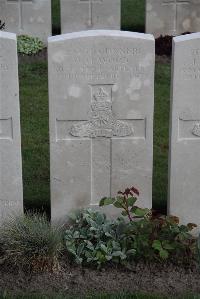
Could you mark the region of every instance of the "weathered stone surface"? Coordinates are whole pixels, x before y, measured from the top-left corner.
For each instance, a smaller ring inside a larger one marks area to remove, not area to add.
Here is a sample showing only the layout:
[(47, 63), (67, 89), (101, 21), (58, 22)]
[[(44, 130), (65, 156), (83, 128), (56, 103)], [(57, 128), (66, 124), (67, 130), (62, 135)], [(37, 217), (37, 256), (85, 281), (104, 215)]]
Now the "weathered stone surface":
[(179, 216), (183, 223), (193, 222), (200, 225), (199, 211), (200, 207), (200, 202), (199, 198), (200, 190), (199, 178), (200, 168), (200, 102), (199, 98), (200, 88), (200, 34), (198, 33), (174, 38), (173, 47), (173, 78), (171, 112), (171, 136), (169, 181), (170, 185), (169, 194), (169, 213)]
[(61, 27), (62, 33), (67, 33), (79, 31), (83, 30), (98, 29), (105, 29), (116, 30), (120, 29), (121, 25), (121, 0), (61, 0)]
[(118, 191), (134, 185), (140, 190), (141, 206), (151, 207), (152, 194), (152, 163), (154, 83), (154, 38), (150, 35), (116, 31), (104, 31), (99, 30), (75, 33), (49, 38), (49, 73), (50, 129), (51, 173), (51, 200), (52, 220), (64, 219), (71, 210), (89, 206), (97, 206), (100, 199), (105, 196), (114, 196)]
[(146, 0), (146, 32), (154, 34), (155, 38), (161, 35), (171, 35), (175, 36), (187, 32), (195, 32), (200, 31), (200, 0)]
[(15, 34), (7, 33), (0, 31), (0, 188), (1, 192), (0, 197), (0, 224), (2, 224), (4, 220), (7, 220), (11, 214), (15, 215), (23, 211), (22, 179), (21, 147), (20, 122), (19, 99), (18, 72), (16, 38)]
[(18, 35), (27, 34), (31, 36), (38, 37), (45, 43), (47, 43), (47, 38), (52, 35), (51, 32), (51, 0), (0, 0), (0, 18), (5, 24), (5, 30), (11, 32), (18, 34)]

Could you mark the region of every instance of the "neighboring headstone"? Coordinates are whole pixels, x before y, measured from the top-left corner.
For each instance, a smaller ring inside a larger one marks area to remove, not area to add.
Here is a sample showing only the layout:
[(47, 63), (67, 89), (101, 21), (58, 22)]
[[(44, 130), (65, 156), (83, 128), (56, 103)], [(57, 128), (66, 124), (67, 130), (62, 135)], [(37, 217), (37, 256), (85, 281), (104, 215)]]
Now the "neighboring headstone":
[(16, 34), (7, 33), (0, 31), (0, 191), (0, 225), (4, 221), (8, 219), (10, 215), (16, 215), (23, 212), (23, 207), (22, 173), (21, 150), (20, 120), (19, 99), (18, 73), (17, 52)]
[(187, 35), (174, 38), (173, 47), (173, 67), (171, 115), (171, 134), (169, 182), (170, 186), (169, 193), (169, 213), (179, 216), (183, 223), (193, 222), (200, 225), (199, 208), (200, 210), (200, 197), (199, 199), (200, 189), (199, 177), (200, 171), (200, 96), (199, 98), (200, 90), (200, 33)]
[(134, 186), (140, 190), (140, 201), (138, 205), (150, 208), (152, 200), (152, 168), (153, 146), (153, 117), (154, 95), (154, 36), (136, 33), (116, 31), (105, 31), (97, 30), (68, 34), (49, 38), (49, 79), (50, 113), (51, 191), (51, 202), (52, 220), (66, 219), (67, 214), (72, 210), (90, 206), (97, 206), (100, 199), (106, 196), (115, 196), (118, 190), (123, 190), (127, 187)]
[(47, 38), (52, 35), (51, 32), (51, 0), (0, 0), (0, 18), (5, 24), (5, 31), (13, 32), (19, 35), (25, 34), (36, 37), (40, 38), (44, 43), (47, 43)]
[(187, 32), (195, 32), (200, 31), (200, 0), (146, 0), (146, 32), (154, 34), (155, 38), (161, 35), (170, 35), (175, 36)]
[(67, 33), (85, 30), (96, 29), (105, 29), (116, 30), (120, 29), (121, 25), (121, 0), (61, 0), (60, 5), (61, 3), (61, 27), (62, 33)]

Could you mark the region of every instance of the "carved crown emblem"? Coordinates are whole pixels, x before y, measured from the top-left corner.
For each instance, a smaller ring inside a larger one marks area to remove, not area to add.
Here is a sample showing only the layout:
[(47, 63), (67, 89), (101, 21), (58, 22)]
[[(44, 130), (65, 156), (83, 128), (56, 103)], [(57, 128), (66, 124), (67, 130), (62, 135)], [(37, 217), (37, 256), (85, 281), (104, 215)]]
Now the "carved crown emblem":
[(192, 131), (192, 134), (196, 136), (200, 137), (200, 123), (196, 123)]
[(109, 99), (109, 95), (101, 86), (96, 93), (93, 95), (95, 96), (93, 96), (96, 101), (108, 101)]

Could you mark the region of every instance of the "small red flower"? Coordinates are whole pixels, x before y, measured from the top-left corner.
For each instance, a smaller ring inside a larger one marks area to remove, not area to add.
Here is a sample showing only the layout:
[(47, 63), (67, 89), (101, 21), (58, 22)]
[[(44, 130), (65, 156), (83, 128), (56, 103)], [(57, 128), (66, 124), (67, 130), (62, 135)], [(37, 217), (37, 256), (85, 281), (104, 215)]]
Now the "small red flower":
[(124, 195), (128, 196), (129, 194), (130, 196), (130, 189), (128, 188), (126, 189), (125, 190)]
[(131, 188), (131, 189), (135, 194), (139, 196), (139, 192), (138, 189), (137, 189), (134, 187)]

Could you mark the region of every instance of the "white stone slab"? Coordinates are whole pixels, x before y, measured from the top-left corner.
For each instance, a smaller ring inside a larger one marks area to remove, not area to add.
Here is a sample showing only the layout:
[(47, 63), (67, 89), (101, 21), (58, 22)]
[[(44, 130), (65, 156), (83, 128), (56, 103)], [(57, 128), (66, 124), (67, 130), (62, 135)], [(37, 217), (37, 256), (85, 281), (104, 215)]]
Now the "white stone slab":
[(100, 199), (105, 196), (115, 196), (118, 190), (135, 185), (141, 193), (139, 205), (151, 208), (152, 198), (153, 121), (154, 83), (154, 38), (150, 35), (116, 31), (87, 31), (49, 38), (49, 85), (50, 119), (51, 183), (51, 202), (52, 220), (66, 219), (66, 216), (71, 210), (91, 206), (97, 206)]
[(169, 174), (169, 204), (168, 209), (170, 214), (176, 215), (180, 217), (182, 223), (188, 223), (192, 222), (200, 225), (199, 208), (200, 210), (200, 198), (199, 200), (200, 188), (199, 180), (200, 172), (200, 100), (199, 96), (200, 92), (200, 34), (197, 33), (174, 38), (173, 45), (173, 70), (172, 87), (171, 110), (171, 140), (169, 165), (170, 169)]
[(1, 192), (0, 197), (0, 225), (4, 221), (8, 219), (10, 215), (17, 215), (18, 213), (22, 213), (23, 209), (22, 171), (21, 152), (20, 118), (19, 103), (18, 69), (17, 56), (16, 35), (0, 31), (0, 188)]
[(0, 18), (5, 24), (5, 31), (13, 32), (19, 35), (27, 34), (31, 36), (38, 37), (45, 43), (47, 43), (47, 38), (52, 35), (51, 32), (51, 0), (0, 0)]
[(161, 35), (170, 35), (175, 36), (181, 34), (185, 32), (195, 32), (200, 31), (200, 0), (146, 0), (146, 32), (154, 34), (155, 38)]
[(67, 33), (79, 31), (84, 30), (105, 29), (116, 30), (120, 29), (121, 25), (121, 0), (61, 0), (60, 4), (61, 6), (61, 27), (62, 33)]

